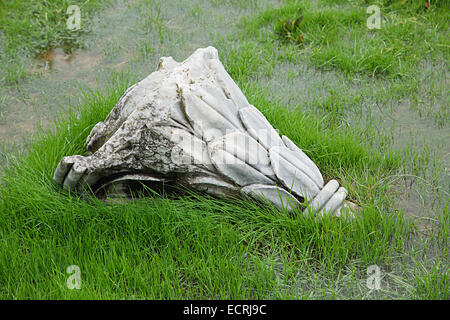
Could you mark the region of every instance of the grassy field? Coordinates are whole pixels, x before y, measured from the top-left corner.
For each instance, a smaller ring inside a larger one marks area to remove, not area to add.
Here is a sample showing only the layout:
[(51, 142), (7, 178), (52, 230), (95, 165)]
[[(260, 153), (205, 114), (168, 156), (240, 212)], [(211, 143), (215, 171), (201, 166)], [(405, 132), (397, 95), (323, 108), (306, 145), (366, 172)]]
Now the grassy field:
[[(377, 1), (387, 19), (381, 30), (369, 30), (365, 27), (367, 2), (361, 1), (289, 1), (262, 6), (258, 1), (187, 1), (185, 11), (173, 13), (166, 2), (136, 0), (138, 12), (147, 12), (136, 27), (153, 35), (156, 40), (139, 42), (130, 54), (133, 58), (128, 68), (112, 73), (99, 89), (78, 92), (82, 101), (58, 116), (50, 126), (32, 138), (27, 149), (4, 153), (0, 192), (0, 297), (4, 299), (387, 299), (449, 299), (448, 243), (450, 226), (448, 170), (441, 154), (426, 145), (418, 145), (396, 133), (396, 123), (382, 127), (378, 125), (380, 111), (395, 110), (408, 98), (410, 114), (426, 120), (444, 136), (448, 133), (448, 24), (448, 2), (438, 1), (426, 10), (413, 1)], [(217, 199), (193, 193), (175, 199), (150, 191), (133, 201), (108, 203), (64, 192), (52, 183), (52, 173), (63, 155), (83, 154), (85, 139), (94, 125), (103, 120), (126, 89), (137, 80), (136, 70), (167, 50), (168, 42), (181, 42), (186, 37), (178, 26), (188, 29), (209, 16), (215, 17), (219, 30), (224, 22), (209, 13), (243, 15), (225, 36), (217, 32), (214, 43), (227, 70), (253, 104), (261, 110), (272, 124), (299, 145), (320, 168), (326, 180), (337, 178), (349, 191), (349, 198), (361, 207), (361, 216), (353, 220), (291, 216), (274, 208), (236, 199)], [(422, 199), (429, 212), (414, 212), (414, 216), (400, 203), (399, 194), (415, 188), (431, 198)], [(80, 266), (82, 283), (80, 290), (68, 290), (66, 268), (71, 265)], [(381, 289), (367, 288), (368, 267), (373, 265), (382, 269)], [(38, 46), (27, 40), (23, 49), (33, 53)], [(0, 5), (3, 20), (15, 15), (5, 15), (4, 0)], [(61, 44), (65, 36), (61, 32), (54, 40)], [(8, 7), (8, 12), (17, 13), (18, 7)], [(441, 69), (426, 69), (428, 63)], [(303, 24), (291, 23), (299, 19)]]
[[(284, 40), (294, 43), (310, 55), (312, 61), (316, 67), (337, 69), (347, 74), (363, 73), (369, 75), (386, 75), (392, 77), (407, 78), (414, 75), (415, 66), (426, 58), (434, 59), (438, 57), (448, 60), (450, 51), (449, 23), (450, 13), (444, 6), (444, 1), (438, 1), (428, 10), (421, 1), (355, 1), (335, 0), (320, 3), (327, 5), (322, 5), (319, 10), (309, 2), (292, 2), (282, 8), (266, 11), (258, 21), (257, 27), (276, 21), (276, 33)], [(366, 11), (369, 5), (377, 4), (383, 8), (383, 16), (380, 11), (379, 28), (369, 29), (367, 25), (368, 15)]]
[[(293, 61), (298, 57), (298, 52), (308, 56), (310, 64), (322, 70), (338, 70), (346, 76), (359, 78), (360, 75), (377, 79), (381, 77), (390, 81), (390, 89), (383, 93), (385, 99), (392, 97), (399, 99), (406, 97), (412, 100), (412, 107), (417, 109), (419, 113), (432, 117), (439, 124), (449, 123), (448, 107), (449, 103), (448, 90), (447, 83), (434, 83), (435, 79), (431, 77), (424, 88), (422, 76), (424, 62), (450, 61), (450, 30), (449, 26), (450, 16), (450, 4), (448, 0), (436, 1), (428, 10), (422, 1), (409, 0), (401, 1), (357, 1), (335, 0), (332, 1), (320, 1), (316, 4), (308, 1), (288, 1), (286, 5), (279, 8), (267, 10), (249, 22), (247, 26), (247, 32), (266, 40), (267, 35), (259, 32), (268, 26), (275, 31), (272, 35), (292, 48), (281, 58)], [(365, 9), (374, 4), (383, 8), (382, 15), (380, 11), (380, 29), (369, 29), (367, 25), (368, 15)], [(427, 90), (433, 97), (445, 95), (446, 103), (437, 108), (424, 104), (420, 94)], [(442, 67), (448, 70), (448, 66)], [(438, 68), (442, 66), (432, 66)]]

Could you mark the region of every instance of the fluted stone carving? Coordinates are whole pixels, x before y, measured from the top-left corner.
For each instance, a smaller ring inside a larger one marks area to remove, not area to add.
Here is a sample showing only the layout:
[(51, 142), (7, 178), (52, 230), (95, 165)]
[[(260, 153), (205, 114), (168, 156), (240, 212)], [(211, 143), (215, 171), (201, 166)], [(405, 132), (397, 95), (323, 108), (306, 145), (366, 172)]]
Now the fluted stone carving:
[(348, 191), (335, 180), (325, 183), (319, 169), (309, 157), (286, 136), (280, 136), (260, 111), (248, 103), (247, 99), (228, 74), (219, 60), (217, 50), (212, 47), (199, 49), (181, 64), (168, 57), (161, 58), (157, 71), (128, 89), (104, 121), (97, 124), (92, 130), (86, 142), (90, 156), (77, 155), (64, 157), (55, 170), (54, 181), (66, 188), (82, 192), (88, 188), (99, 194), (113, 191), (126, 193), (126, 189), (134, 183), (142, 182), (153, 187), (183, 186), (218, 196), (235, 196), (245, 194), (255, 198), (268, 200), (280, 208), (286, 208), (290, 211), (310, 209), (321, 214), (327, 212), (339, 216), (344, 212), (352, 214), (353, 204), (345, 200)]

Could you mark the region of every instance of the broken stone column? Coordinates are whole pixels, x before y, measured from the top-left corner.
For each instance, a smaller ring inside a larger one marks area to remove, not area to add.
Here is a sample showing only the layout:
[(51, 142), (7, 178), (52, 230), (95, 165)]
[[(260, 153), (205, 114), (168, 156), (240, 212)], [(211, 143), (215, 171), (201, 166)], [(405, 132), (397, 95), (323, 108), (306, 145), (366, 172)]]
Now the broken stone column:
[(309, 157), (286, 136), (280, 136), (260, 111), (248, 102), (246, 98), (219, 61), (217, 49), (211, 47), (198, 49), (181, 64), (170, 57), (161, 58), (157, 70), (141, 81), (130, 87), (119, 100), (105, 120), (95, 125), (86, 141), (89, 156), (76, 155), (64, 157), (58, 165), (54, 174), (54, 181), (64, 187), (81, 192), (89, 188), (98, 196), (112, 191), (126, 194), (127, 188), (140, 182), (155, 188), (183, 186), (217, 196), (229, 196), (248, 195), (259, 200), (267, 200), (276, 206), (290, 211), (307, 209), (322, 214), (326, 212), (339, 216), (345, 211), (351, 214), (352, 203), (345, 201), (348, 192), (335, 179), (325, 183), (319, 169)]

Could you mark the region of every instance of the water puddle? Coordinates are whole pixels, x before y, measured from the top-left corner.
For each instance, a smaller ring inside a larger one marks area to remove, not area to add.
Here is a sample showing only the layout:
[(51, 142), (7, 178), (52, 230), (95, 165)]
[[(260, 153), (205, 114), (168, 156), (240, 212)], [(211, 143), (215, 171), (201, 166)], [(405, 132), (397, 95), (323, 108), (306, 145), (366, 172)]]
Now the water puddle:
[(67, 78), (72, 78), (83, 71), (89, 70), (99, 65), (103, 59), (103, 55), (81, 50), (75, 50), (71, 52), (66, 52), (61, 48), (52, 48), (37, 56), (36, 61), (36, 65), (32, 68), (32, 72), (44, 75), (51, 75), (52, 77)]
[(78, 50), (68, 53), (60, 48), (53, 48), (39, 55), (35, 60), (35, 64), (31, 68), (32, 78), (25, 84), (7, 88), (0, 88), (0, 142), (7, 144), (23, 142), (35, 132), (39, 126), (46, 128), (55, 111), (60, 107), (68, 104), (68, 100), (80, 86), (93, 88), (96, 84), (94, 70), (101, 64), (102, 55), (87, 51)]
[[(92, 32), (86, 40), (86, 49), (67, 52), (60, 48), (52, 48), (41, 54), (32, 62), (31, 71), (35, 76), (17, 87), (0, 88), (0, 143), (20, 143), (36, 132), (39, 122), (46, 126), (58, 111), (78, 102), (71, 100), (80, 98), (80, 89), (100, 88), (110, 81), (113, 73), (130, 69), (130, 82), (137, 81), (154, 71), (161, 56), (172, 56), (180, 62), (191, 54), (196, 48), (214, 45), (216, 40), (226, 39), (227, 33), (238, 32), (235, 26), (241, 16), (250, 16), (267, 5), (278, 6), (278, 1), (261, 1), (257, 9), (237, 1), (234, 6), (199, 0), (179, 0), (152, 2), (141, 0), (131, 0), (126, 2), (118, 2), (102, 12), (93, 25)], [(274, 98), (280, 98), (285, 105), (301, 104), (305, 107), (327, 107), (327, 97), (333, 94), (350, 100), (342, 100), (353, 107), (351, 111), (358, 115), (373, 107), (374, 99), (357, 99), (362, 93), (361, 88), (371, 88), (371, 83), (356, 85), (346, 83), (342, 75), (336, 72), (322, 72), (309, 67), (306, 63), (298, 62), (294, 64), (288, 63), (275, 65), (270, 76), (256, 79), (261, 85), (267, 85)], [(448, 141), (450, 137), (449, 129), (436, 127), (432, 122), (419, 117), (409, 105), (400, 105), (396, 102), (397, 110), (383, 110), (374, 121), (383, 129), (389, 129), (395, 121), (394, 146), (400, 149), (405, 143), (414, 141), (416, 148), (429, 144), (442, 160), (443, 181), (448, 179), (449, 156)], [(405, 209), (416, 213), (420, 204), (410, 199), (415, 197), (408, 194), (403, 197)], [(331, 104), (330, 108), (340, 107)]]
[(154, 71), (161, 56), (172, 56), (178, 60), (183, 60), (197, 48), (212, 45), (219, 34), (223, 36), (225, 30), (232, 30), (228, 27), (239, 21), (238, 16), (251, 15), (251, 8), (228, 5), (213, 5), (209, 2), (198, 0), (194, 1), (180, 0), (154, 3), (141, 0), (132, 0), (125, 2), (118, 1), (113, 5), (107, 7), (94, 19), (91, 33), (85, 39), (86, 49), (79, 49), (68, 52), (61, 48), (52, 48), (42, 53), (28, 64), (28, 72), (32, 74), (25, 82), (15, 86), (0, 88), (0, 144), (23, 143), (38, 129), (39, 123), (48, 124), (57, 112), (72, 105), (77, 105), (81, 97), (80, 90), (95, 89), (103, 86), (111, 80), (111, 74), (130, 69), (130, 81), (138, 81)]
[(37, 56), (37, 64), (35, 68), (38, 70), (41, 70), (45, 72), (49, 72), (55, 69), (58, 70), (63, 70), (70, 67), (70, 65), (75, 56), (74, 52), (67, 53), (61, 48), (52, 48), (42, 53)]

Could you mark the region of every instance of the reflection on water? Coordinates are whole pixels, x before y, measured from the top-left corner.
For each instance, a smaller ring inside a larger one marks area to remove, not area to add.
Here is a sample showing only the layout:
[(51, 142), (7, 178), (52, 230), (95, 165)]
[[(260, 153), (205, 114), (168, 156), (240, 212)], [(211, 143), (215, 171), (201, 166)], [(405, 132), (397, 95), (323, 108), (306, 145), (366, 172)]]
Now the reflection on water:
[(70, 98), (76, 96), (80, 88), (92, 88), (96, 87), (97, 67), (103, 67), (103, 55), (94, 50), (77, 50), (69, 53), (60, 48), (51, 48), (36, 57), (32, 66), (29, 71), (35, 76), (15, 87), (0, 88), (0, 143), (10, 144), (15, 143), (21, 144), (37, 131), (39, 126), (46, 128), (57, 110), (68, 106)]
[[(128, 76), (131, 82), (140, 80), (154, 71), (160, 57), (170, 55), (179, 60), (183, 60), (197, 48), (212, 45), (217, 34), (224, 35), (224, 30), (231, 32), (232, 28), (224, 28), (224, 25), (231, 25), (239, 20), (236, 17), (251, 13), (250, 8), (246, 11), (239, 7), (229, 6), (224, 7), (213, 5), (207, 0), (191, 0), (184, 6), (174, 5), (174, 1), (162, 2), (160, 20), (154, 21), (155, 5), (144, 0), (135, 0), (124, 2), (119, 1), (101, 11), (101, 16), (94, 18), (91, 33), (86, 37), (85, 48), (68, 52), (61, 48), (51, 48), (33, 59), (28, 65), (28, 72), (32, 74), (27, 80), (16, 86), (0, 88), (0, 144), (21, 143), (27, 140), (38, 131), (38, 122), (45, 128), (58, 113), (78, 104), (84, 90), (95, 89), (109, 84), (111, 76), (123, 70), (130, 70)], [(192, 14), (192, 9), (189, 4), (202, 8), (202, 18)]]
[(73, 52), (69, 53), (64, 52), (64, 50), (60, 48), (51, 48), (37, 56), (37, 63), (36, 68), (39, 70), (49, 71), (54, 69), (58, 70), (69, 67), (71, 63), (75, 56)]
[(95, 53), (82, 50), (78, 50), (70, 52), (66, 52), (61, 48), (52, 48), (37, 56), (35, 65), (33, 68), (32, 72), (44, 74), (52, 74), (53, 77), (68, 78), (66, 77), (77, 78), (80, 76), (80, 72), (92, 69), (100, 63), (103, 57), (101, 54), (95, 54)]
[[(138, 81), (153, 72), (161, 56), (172, 56), (179, 61), (183, 60), (199, 47), (220, 44), (229, 44), (226, 35), (233, 32), (240, 32), (234, 26), (240, 17), (255, 14), (254, 9), (241, 7), (241, 2), (236, 2), (236, 6), (218, 5), (206, 0), (180, 0), (184, 5), (175, 5), (176, 1), (163, 1), (160, 8), (154, 8), (150, 1), (140, 0), (120, 2), (102, 11), (101, 17), (94, 23), (91, 35), (86, 44), (86, 49), (67, 52), (60, 48), (52, 48), (36, 57), (30, 71), (36, 75), (16, 87), (0, 88), (0, 146), (4, 143), (19, 143), (27, 139), (36, 131), (38, 121), (45, 128), (50, 126), (50, 119), (73, 104), (71, 100), (82, 98), (80, 90), (104, 87), (116, 72), (129, 69), (130, 82)], [(281, 99), (285, 105), (309, 107), (324, 105), (330, 92), (343, 92), (343, 97), (358, 97), (365, 87), (348, 82), (344, 76), (334, 71), (325, 72), (311, 68), (301, 62), (287, 63), (275, 65), (270, 76), (254, 79), (262, 85), (267, 85), (275, 99)], [(380, 112), (376, 119), (377, 109), (371, 110), (377, 102), (370, 98), (362, 101), (360, 109), (355, 107), (355, 117), (359, 109), (362, 115), (370, 111), (370, 119), (383, 129), (395, 128), (393, 133), (394, 146), (400, 148), (409, 141), (420, 147), (425, 144), (438, 154), (447, 182), (449, 161), (448, 140), (450, 136), (448, 126), (441, 128), (422, 118), (408, 105), (395, 102), (397, 108), (396, 112)], [(402, 206), (406, 211), (419, 212), (418, 204), (406, 196)], [(278, 2), (267, 0), (260, 2), (259, 10), (263, 10), (263, 5), (276, 6)], [(436, 81), (448, 77), (437, 74), (432, 76)], [(162, 10), (158, 21), (154, 20), (158, 9)], [(371, 82), (360, 84), (372, 90)], [(377, 82), (378, 90), (383, 90), (383, 82)], [(356, 99), (355, 105), (360, 106), (360, 100)], [(438, 73), (446, 69), (438, 68)], [(228, 54), (224, 51), (220, 54)]]

